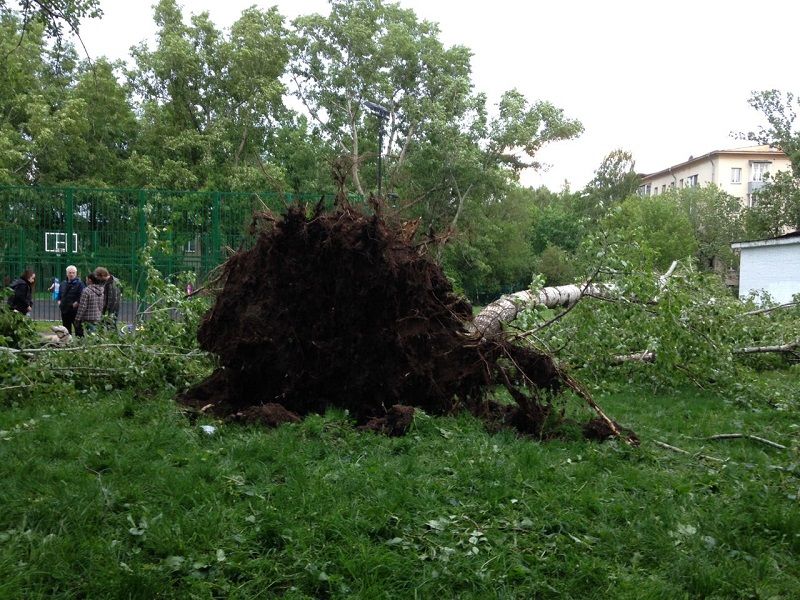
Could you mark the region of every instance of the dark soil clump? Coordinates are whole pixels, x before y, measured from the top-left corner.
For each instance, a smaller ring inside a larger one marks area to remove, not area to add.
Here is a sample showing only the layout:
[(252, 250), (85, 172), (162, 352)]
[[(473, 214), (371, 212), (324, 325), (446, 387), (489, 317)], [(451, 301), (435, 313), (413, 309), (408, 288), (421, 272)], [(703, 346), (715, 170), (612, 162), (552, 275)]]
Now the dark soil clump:
[[(328, 213), (293, 205), (280, 219), (268, 213), (256, 218), (257, 236), (253, 248), (234, 254), (224, 266), (216, 303), (203, 320), (197, 336), (202, 348), (218, 356), (220, 366), (207, 380), (188, 390), (180, 399), (185, 405), (219, 417), (274, 425), (334, 407), (347, 410), (357, 424), (392, 435), (404, 434), (413, 419), (414, 406), (432, 414), (449, 414), (466, 408), (491, 423), (538, 436), (550, 412), (537, 396), (542, 390), (557, 391), (563, 382), (551, 357), (500, 339), (486, 340), (471, 330), (472, 306), (454, 293), (440, 266), (428, 256), (425, 240), (416, 239), (414, 224), (389, 225), (381, 215), (381, 205), (373, 203), (370, 216), (345, 204)], [(484, 391), (497, 383), (509, 390), (517, 406), (508, 407), (484, 402)]]

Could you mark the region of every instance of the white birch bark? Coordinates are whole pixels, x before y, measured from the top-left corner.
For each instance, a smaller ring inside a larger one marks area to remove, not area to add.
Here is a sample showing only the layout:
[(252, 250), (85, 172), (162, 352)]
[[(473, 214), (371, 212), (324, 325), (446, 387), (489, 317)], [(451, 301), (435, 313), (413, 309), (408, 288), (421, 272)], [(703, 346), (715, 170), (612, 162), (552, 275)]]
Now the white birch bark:
[(508, 323), (514, 320), (523, 310), (537, 306), (544, 306), (548, 308), (562, 307), (567, 308), (575, 304), (584, 296), (588, 295), (605, 297), (609, 296), (610, 287), (603, 284), (593, 284), (583, 285), (572, 284), (544, 288), (533, 294), (528, 290), (505, 295), (486, 306), (475, 318), (473, 322), (476, 331), (483, 337), (492, 338), (501, 332), (503, 323)]

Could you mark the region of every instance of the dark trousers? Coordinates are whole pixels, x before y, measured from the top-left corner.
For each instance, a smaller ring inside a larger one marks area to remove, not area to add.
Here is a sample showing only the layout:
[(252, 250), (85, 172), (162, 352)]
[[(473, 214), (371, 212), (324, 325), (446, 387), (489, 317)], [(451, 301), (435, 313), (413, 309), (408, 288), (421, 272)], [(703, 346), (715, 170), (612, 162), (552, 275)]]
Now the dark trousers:
[(77, 309), (72, 309), (74, 310), (62, 311), (62, 323), (64, 327), (68, 330), (70, 334), (73, 334), (73, 328), (77, 311)]

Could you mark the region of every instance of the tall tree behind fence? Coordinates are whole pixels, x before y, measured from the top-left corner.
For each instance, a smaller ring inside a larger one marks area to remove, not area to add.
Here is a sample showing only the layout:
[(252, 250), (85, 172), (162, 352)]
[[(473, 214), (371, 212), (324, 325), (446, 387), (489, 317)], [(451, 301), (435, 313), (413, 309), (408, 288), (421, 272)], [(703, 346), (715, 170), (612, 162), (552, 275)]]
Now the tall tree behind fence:
[[(141, 260), (141, 252), (148, 242), (148, 224), (156, 229), (159, 244), (153, 256), (156, 266), (166, 278), (174, 278), (182, 272), (196, 286), (235, 249), (248, 242), (247, 230), (254, 210), (268, 209), (279, 211), (289, 202), (319, 202), (321, 194), (250, 193), (68, 188), (48, 188), (0, 185), (0, 272), (5, 286), (27, 268), (37, 273), (33, 316), (39, 320), (60, 320), (57, 303), (46, 293), (54, 278), (64, 280), (66, 266), (76, 264), (82, 277), (98, 266), (105, 266), (122, 282), (123, 300), (121, 319), (133, 323), (146, 295), (145, 274)], [(334, 195), (325, 195), (325, 204), (332, 204)]]

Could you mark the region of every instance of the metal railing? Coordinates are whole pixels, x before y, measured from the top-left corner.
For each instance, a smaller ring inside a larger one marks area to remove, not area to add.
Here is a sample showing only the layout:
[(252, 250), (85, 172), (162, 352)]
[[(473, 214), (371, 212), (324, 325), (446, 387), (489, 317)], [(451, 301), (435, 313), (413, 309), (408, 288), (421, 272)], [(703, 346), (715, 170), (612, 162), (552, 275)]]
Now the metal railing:
[(292, 202), (318, 202), (322, 198), (327, 206), (333, 205), (334, 194), (309, 194), (206, 192), (130, 189), (53, 188), (22, 186), (0, 186), (0, 273), (5, 287), (27, 268), (36, 271), (33, 317), (40, 320), (60, 320), (59, 308), (47, 290), (55, 278), (64, 280), (66, 267), (74, 263), (82, 277), (100, 266), (106, 267), (121, 283), (123, 291), (120, 319), (133, 323), (146, 295), (145, 271), (140, 255), (148, 242), (148, 225), (155, 227), (157, 242), (152, 254), (155, 265), (164, 276), (171, 279), (182, 273), (196, 286), (234, 250), (249, 242), (248, 230), (254, 211), (268, 209), (279, 212)]

